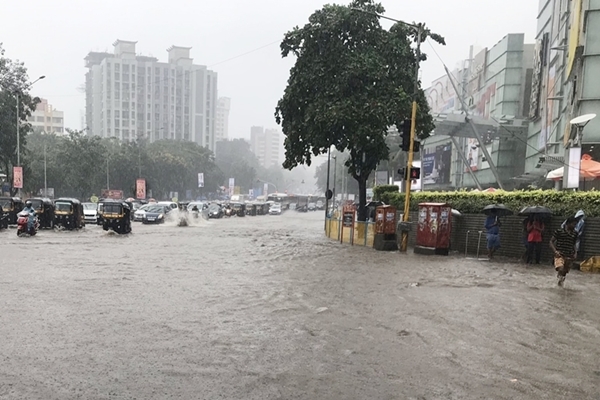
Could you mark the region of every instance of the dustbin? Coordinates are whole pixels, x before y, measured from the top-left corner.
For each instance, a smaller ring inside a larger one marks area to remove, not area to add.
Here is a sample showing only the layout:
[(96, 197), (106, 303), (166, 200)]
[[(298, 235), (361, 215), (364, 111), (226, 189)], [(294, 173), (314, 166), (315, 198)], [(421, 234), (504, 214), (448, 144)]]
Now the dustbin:
[(419, 206), (416, 245), (413, 252), (420, 254), (427, 254), (448, 255), (450, 246), (451, 224), (451, 206), (445, 203), (421, 203)]

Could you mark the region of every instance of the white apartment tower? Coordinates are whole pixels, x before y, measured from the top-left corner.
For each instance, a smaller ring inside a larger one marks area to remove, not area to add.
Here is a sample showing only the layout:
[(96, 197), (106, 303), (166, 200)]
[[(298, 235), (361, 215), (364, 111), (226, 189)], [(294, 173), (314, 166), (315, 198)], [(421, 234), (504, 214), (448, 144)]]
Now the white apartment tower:
[(114, 44), (114, 53), (90, 52), (85, 59), (88, 70), (86, 74), (86, 128), (90, 134), (105, 137), (115, 137), (121, 140), (135, 140), (143, 138), (153, 141), (164, 139), (179, 139), (193, 141), (213, 151), (215, 150), (215, 131), (217, 107), (217, 73), (209, 70), (205, 66), (195, 65), (190, 57), (190, 47), (171, 46), (168, 50), (168, 62), (159, 62), (157, 58), (137, 55), (135, 50), (136, 42), (117, 40)]
[(61, 135), (66, 133), (64, 126), (64, 115), (63, 111), (56, 110), (52, 105), (50, 105), (46, 99), (41, 99), (40, 103), (36, 104), (36, 108), (28, 119), (28, 121), (31, 125), (34, 132), (49, 133)]
[(225, 97), (221, 97), (218, 99), (216, 121), (215, 133), (216, 141), (228, 140), (228, 124), (230, 108), (231, 101), (230, 98)]
[(251, 149), (258, 159), (261, 165), (266, 169), (279, 164), (280, 144), (280, 132), (276, 129), (264, 129), (263, 127), (253, 126), (251, 129)]

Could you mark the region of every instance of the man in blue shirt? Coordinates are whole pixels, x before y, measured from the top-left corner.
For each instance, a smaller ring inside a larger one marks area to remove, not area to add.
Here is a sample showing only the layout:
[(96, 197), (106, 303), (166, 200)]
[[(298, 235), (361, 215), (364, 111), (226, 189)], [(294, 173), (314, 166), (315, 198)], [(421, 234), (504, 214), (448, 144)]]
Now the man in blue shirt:
[(488, 257), (491, 261), (495, 252), (500, 246), (500, 228), (501, 224), (496, 210), (492, 210), (490, 215), (486, 219), (485, 223), (485, 227), (487, 235), (487, 241)]

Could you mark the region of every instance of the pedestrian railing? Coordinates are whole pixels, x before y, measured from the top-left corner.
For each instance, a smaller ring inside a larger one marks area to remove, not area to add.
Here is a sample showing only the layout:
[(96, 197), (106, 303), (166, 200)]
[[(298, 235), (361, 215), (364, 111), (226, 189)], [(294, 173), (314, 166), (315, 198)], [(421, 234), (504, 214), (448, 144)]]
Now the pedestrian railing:
[(327, 218), (326, 229), (326, 234), (329, 238), (343, 243), (362, 246), (373, 247), (373, 245), (375, 234), (375, 222), (361, 222), (355, 221), (349, 226), (344, 225), (342, 218)]

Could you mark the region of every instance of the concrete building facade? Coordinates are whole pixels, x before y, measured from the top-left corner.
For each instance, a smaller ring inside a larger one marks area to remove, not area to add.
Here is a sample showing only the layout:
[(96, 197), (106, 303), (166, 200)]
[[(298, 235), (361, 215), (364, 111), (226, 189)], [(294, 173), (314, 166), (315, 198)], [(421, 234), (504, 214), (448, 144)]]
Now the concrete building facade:
[[(424, 142), (421, 153), (422, 167), (422, 182), (424, 190), (470, 188), (499, 186), (498, 179), (507, 190), (518, 186), (520, 182), (513, 180), (523, 172), (527, 141), (527, 118), (529, 111), (534, 45), (524, 43), (524, 34), (509, 34), (489, 49), (485, 48), (475, 54), (472, 49), (469, 58), (447, 76), (434, 81), (426, 93), (436, 124), (434, 134)], [(473, 125), (466, 123), (463, 111), (463, 101)], [(477, 139), (474, 129), (478, 132), (482, 140)], [(496, 169), (497, 175), (493, 173), (492, 162)], [(486, 151), (492, 160), (491, 164), (486, 155)]]
[(229, 122), (229, 116), (231, 101), (231, 99), (226, 97), (218, 97), (216, 118), (215, 133), (216, 141), (227, 140), (229, 136), (228, 132)]
[(215, 135), (217, 108), (217, 73), (204, 66), (194, 64), (188, 47), (171, 46), (168, 50), (168, 62), (159, 62), (157, 58), (137, 55), (135, 47), (137, 42), (118, 40), (114, 43), (114, 53), (90, 52), (85, 59), (88, 70), (86, 74), (86, 123), (89, 133), (103, 137), (114, 137), (124, 140), (146, 139), (150, 141), (165, 139), (177, 139), (193, 141), (214, 151), (216, 141)]
[(255, 126), (251, 128), (251, 149), (258, 159), (261, 165), (265, 168), (269, 168), (276, 165), (279, 165), (279, 159), (281, 143), (280, 138), (281, 135), (277, 129), (265, 129), (262, 127)]
[(40, 103), (37, 104), (36, 109), (31, 115), (28, 120), (35, 132), (56, 134), (61, 135), (66, 133), (64, 125), (64, 112), (57, 110), (49, 104), (46, 99), (41, 99)]

